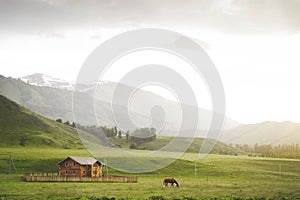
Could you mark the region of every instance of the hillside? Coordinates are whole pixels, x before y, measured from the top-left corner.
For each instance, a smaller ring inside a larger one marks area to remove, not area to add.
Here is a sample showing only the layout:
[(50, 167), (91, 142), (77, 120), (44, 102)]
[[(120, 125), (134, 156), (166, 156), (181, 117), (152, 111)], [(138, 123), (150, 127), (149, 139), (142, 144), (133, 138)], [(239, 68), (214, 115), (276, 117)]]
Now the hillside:
[(71, 127), (64, 124), (53, 121), (38, 115), (1, 95), (0, 96), (0, 137), (1, 139), (0, 146), (14, 146), (18, 145), (23, 146), (50, 146), (64, 148), (81, 148), (83, 147), (75, 129)]
[[(0, 146), (49, 146), (67, 148), (83, 148), (83, 147), (75, 129), (69, 126), (46, 118), (34, 113), (28, 109), (25, 108), (1, 95), (0, 96), (0, 133), (1, 139)], [(145, 150), (157, 150), (168, 144), (173, 138), (171, 137), (159, 137), (153, 142), (145, 143), (138, 145), (136, 149)], [(236, 151), (235, 149), (218, 141), (211, 153), (224, 153), (228, 154), (241, 153)], [(188, 152), (199, 152), (203, 139), (196, 138), (188, 150)], [(122, 139), (116, 138), (112, 139), (114, 144), (123, 148), (129, 148), (130, 142), (126, 143), (124, 136)], [(102, 142), (91, 134), (86, 133), (88, 137), (95, 137), (90, 141), (95, 141)], [(182, 138), (182, 143), (185, 143), (185, 138)]]
[(300, 124), (286, 121), (287, 122), (274, 122), (268, 121), (270, 122), (266, 122), (254, 124), (241, 125), (235, 128), (227, 130), (224, 130), (220, 138), (220, 140), (226, 143), (255, 145), (253, 144), (270, 144), (274, 145), (281, 144), (300, 144)]

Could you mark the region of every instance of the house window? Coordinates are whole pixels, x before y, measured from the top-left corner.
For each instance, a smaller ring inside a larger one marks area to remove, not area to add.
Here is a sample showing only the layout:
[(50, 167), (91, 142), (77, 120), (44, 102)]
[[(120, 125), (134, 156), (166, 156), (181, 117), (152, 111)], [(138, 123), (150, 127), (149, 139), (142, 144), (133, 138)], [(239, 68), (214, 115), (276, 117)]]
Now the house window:
[(72, 173), (75, 174), (75, 170), (73, 170)]
[(86, 173), (86, 171), (83, 171), (84, 176)]
[(73, 166), (76, 166), (76, 162), (73, 162)]
[(68, 162), (67, 163), (66, 161), (65, 166), (68, 166)]
[(94, 174), (97, 174), (97, 171), (93, 171)]
[(66, 169), (65, 174), (68, 174), (68, 171)]

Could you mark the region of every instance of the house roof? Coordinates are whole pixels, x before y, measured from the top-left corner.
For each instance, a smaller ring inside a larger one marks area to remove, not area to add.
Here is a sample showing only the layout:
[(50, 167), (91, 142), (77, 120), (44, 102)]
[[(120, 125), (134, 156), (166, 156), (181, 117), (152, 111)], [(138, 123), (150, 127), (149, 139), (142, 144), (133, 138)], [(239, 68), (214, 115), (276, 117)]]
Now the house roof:
[(69, 158), (75, 161), (81, 165), (91, 165), (97, 162), (101, 164), (102, 166), (102, 163), (94, 158), (92, 157), (80, 157), (74, 156), (71, 156), (67, 157), (67, 158), (63, 160), (58, 163), (59, 164), (63, 162)]

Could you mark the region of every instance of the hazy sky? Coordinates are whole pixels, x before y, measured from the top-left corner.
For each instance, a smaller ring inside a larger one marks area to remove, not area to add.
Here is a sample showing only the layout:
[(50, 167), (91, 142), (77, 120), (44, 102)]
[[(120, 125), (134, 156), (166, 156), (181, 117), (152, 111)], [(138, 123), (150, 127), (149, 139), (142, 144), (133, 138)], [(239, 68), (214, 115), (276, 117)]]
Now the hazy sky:
[[(162, 0), (99, 0), (56, 0), (0, 0), (0, 73), (6, 76), (19, 77), (38, 72), (69, 80), (75, 80), (78, 72), (82, 64), (91, 51), (104, 41), (112, 36), (127, 30), (149, 27), (170, 29), (179, 32), (195, 39), (207, 52), (215, 64), (220, 74), (225, 87), (227, 116), (244, 123), (251, 123), (269, 120), (283, 121), (287, 120), (300, 122), (300, 95), (299, 91), (300, 81), (300, 0), (294, 0), (262, 0), (242, 1), (228, 0), (220, 1), (210, 0), (204, 1), (198, 0), (192, 1)], [(203, 107), (208, 107), (209, 103), (205, 101)], [(158, 56), (157, 59), (163, 62), (163, 58)]]

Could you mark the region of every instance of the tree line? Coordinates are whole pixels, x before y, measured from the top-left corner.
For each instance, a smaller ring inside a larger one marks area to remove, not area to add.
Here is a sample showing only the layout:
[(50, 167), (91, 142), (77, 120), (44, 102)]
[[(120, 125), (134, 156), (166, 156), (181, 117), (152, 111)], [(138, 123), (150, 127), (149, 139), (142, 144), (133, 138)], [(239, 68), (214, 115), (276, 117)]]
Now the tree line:
[(74, 128), (76, 127), (76, 126), (75, 122), (71, 123), (69, 121), (63, 122), (62, 119), (56, 119), (56, 122), (65, 124), (66, 125), (70, 126)]
[(103, 141), (107, 141), (107, 138), (115, 139), (117, 138), (121, 139), (124, 137), (126, 142), (130, 144), (129, 148), (134, 149), (139, 145), (143, 144), (144, 143), (154, 141), (156, 138), (156, 129), (154, 128), (147, 128), (149, 127), (142, 128), (138, 128), (132, 131), (127, 130), (126, 132), (123, 131), (119, 129), (115, 126), (116, 127), (98, 126), (93, 125), (91, 126), (84, 126), (76, 123), (71, 123), (68, 121), (64, 122), (60, 119), (55, 120), (60, 123), (63, 123), (72, 127), (75, 127), (82, 130), (94, 135), (95, 136), (99, 138)]
[(253, 146), (248, 145), (244, 144), (246, 145), (235, 145), (235, 148), (237, 148), (244, 151), (250, 153), (247, 155), (251, 156), (266, 157), (281, 158), (285, 158), (300, 159), (300, 149), (299, 144), (294, 144), (274, 145), (260, 145), (256, 144)]

